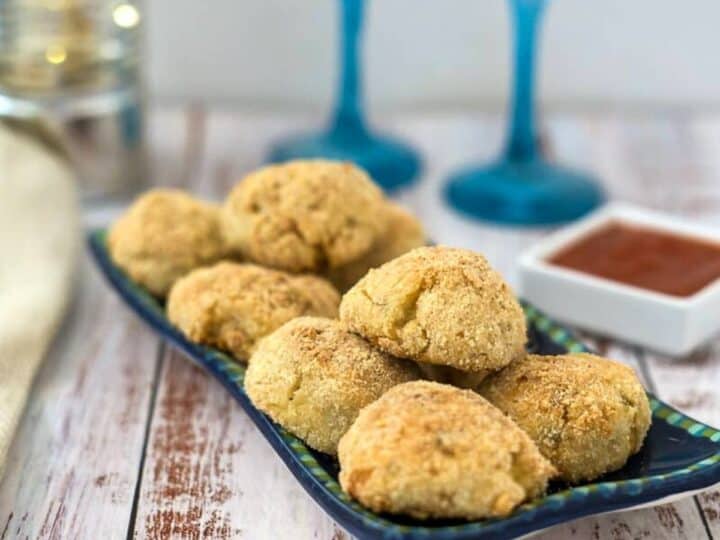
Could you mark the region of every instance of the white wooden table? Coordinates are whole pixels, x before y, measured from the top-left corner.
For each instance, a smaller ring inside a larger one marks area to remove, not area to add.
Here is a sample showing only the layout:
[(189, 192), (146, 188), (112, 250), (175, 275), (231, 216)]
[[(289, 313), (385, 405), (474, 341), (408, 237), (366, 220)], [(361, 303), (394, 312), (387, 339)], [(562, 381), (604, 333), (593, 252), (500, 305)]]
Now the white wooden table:
[[(302, 490), (241, 410), (217, 383), (165, 346), (110, 293), (85, 257), (79, 271), (77, 296), (59, 336), (35, 382), (30, 402), (11, 451), (6, 476), (0, 484), (0, 539), (9, 538), (249, 538), (345, 539), (348, 535), (328, 518)], [(674, 114), (625, 117), (609, 114), (549, 116), (544, 139), (548, 152), (564, 163), (596, 171), (613, 197), (677, 213), (699, 221), (720, 225), (720, 116)], [(422, 217), (431, 236), (438, 241), (484, 252), (513, 283), (516, 254), (546, 232), (500, 229), (467, 221), (450, 212), (438, 195), (445, 175), (459, 165), (492, 157), (502, 141), (502, 119), (499, 115), (439, 114), (384, 116), (381, 126), (410, 140), (426, 158), (424, 175), (415, 188), (399, 197)], [(182, 186), (208, 197), (221, 198), (239, 176), (260, 164), (270, 139), (312, 125), (308, 119), (186, 108), (155, 110), (150, 119), (150, 144), (153, 155), (153, 184)], [(582, 519), (544, 532), (539, 538), (610, 538), (614, 539), (657, 538), (720, 539), (720, 491), (715, 490), (653, 508)], [(635, 366), (649, 389), (688, 414), (712, 425), (720, 426), (720, 343), (687, 359), (671, 360), (633, 347), (588, 337), (603, 353)]]

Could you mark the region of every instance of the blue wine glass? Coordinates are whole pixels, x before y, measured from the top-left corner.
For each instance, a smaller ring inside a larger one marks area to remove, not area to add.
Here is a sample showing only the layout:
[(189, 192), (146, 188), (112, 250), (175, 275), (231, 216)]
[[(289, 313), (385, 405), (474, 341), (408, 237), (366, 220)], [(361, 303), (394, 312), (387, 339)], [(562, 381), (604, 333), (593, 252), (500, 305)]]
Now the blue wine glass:
[(497, 161), (482, 167), (470, 167), (451, 176), (445, 188), (445, 196), (452, 206), (471, 217), (512, 225), (549, 225), (570, 221), (585, 214), (603, 202), (604, 193), (592, 176), (551, 163), (542, 156), (538, 148), (534, 109), (534, 85), (535, 57), (538, 27), (547, 0), (509, 0), (515, 32), (514, 69), (514, 89), (508, 139), (503, 153)]
[(352, 161), (367, 171), (373, 179), (388, 192), (411, 183), (418, 175), (421, 165), (418, 155), (410, 148), (397, 140), (376, 134), (369, 129), (364, 115), (361, 78), (361, 67), (359, 63), (359, 49), (363, 18), (364, 0), (340, 0), (342, 13), (341, 20), (342, 49), (341, 54), (341, 74), (336, 106), (329, 127), (323, 133), (306, 134), (276, 143), (272, 148), (268, 158), (269, 162), (281, 162), (301, 158), (321, 157), (331, 159)]

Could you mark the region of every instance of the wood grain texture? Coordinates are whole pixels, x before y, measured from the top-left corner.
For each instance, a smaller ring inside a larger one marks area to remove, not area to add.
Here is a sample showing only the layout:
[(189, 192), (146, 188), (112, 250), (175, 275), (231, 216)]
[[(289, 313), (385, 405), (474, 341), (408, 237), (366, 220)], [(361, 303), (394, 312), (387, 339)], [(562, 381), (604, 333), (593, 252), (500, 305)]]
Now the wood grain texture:
[[(219, 384), (182, 356), (168, 352), (164, 358), (149, 438), (133, 534), (135, 538), (161, 539), (232, 538), (270, 538), (281, 537), (342, 539), (347, 536), (306, 494), (241, 409)], [(258, 166), (269, 139), (290, 129), (304, 127), (301, 119), (293, 126), (283, 119), (255, 119), (233, 114), (207, 114), (199, 108), (193, 111), (196, 124), (203, 124), (202, 136), (194, 139), (201, 149), (188, 164), (196, 171), (188, 187), (203, 197), (218, 200), (224, 196), (239, 176)]]
[[(669, 358), (665, 356), (637, 350), (638, 357), (646, 364), (649, 379), (647, 386), (659, 396), (680, 410), (701, 421), (717, 427), (720, 419), (720, 399), (717, 392), (720, 387), (720, 350), (716, 343), (685, 358)], [(702, 515), (703, 524), (711, 537), (720, 536), (720, 490), (713, 489), (693, 497), (697, 509)]]
[(36, 379), (25, 415), (10, 452), (6, 475), (0, 485), (0, 538), (124, 538), (129, 522), (144, 440), (149, 400), (159, 342), (106, 288), (88, 260), (84, 260), (78, 278), (79, 290), (59, 336)]
[[(612, 194), (616, 197), (713, 225), (720, 225), (720, 204), (717, 180), (720, 170), (717, 154), (720, 141), (720, 124), (717, 118), (696, 119), (687, 115), (677, 115), (671, 118), (648, 118), (627, 120), (615, 118), (611, 121), (595, 119), (584, 123), (593, 143), (590, 147), (596, 168), (603, 177)], [(659, 396), (687, 413), (716, 426), (719, 403), (708, 395), (720, 386), (720, 354), (716, 344), (685, 359), (671, 359), (634, 348), (635, 354), (643, 368), (647, 386)], [(720, 534), (718, 515), (720, 495), (716, 490), (692, 498), (707, 536), (712, 537)], [(674, 504), (676, 508), (687, 502), (681, 501)], [(693, 367), (699, 362), (703, 365), (699, 368)]]
[[(13, 452), (13, 471), (0, 486), (0, 538), (117, 538), (129, 533), (136, 538), (344, 538), (348, 535), (314, 504), (240, 409), (217, 383), (182, 357), (167, 350), (162, 356), (154, 398), (151, 390), (158, 344), (111, 299), (95, 277), (83, 281), (85, 307), (71, 317), (65, 335), (70, 345), (57, 344), (38, 381)], [(610, 115), (554, 115), (547, 124), (545, 148), (562, 163), (596, 171), (613, 197), (684, 215), (720, 226), (720, 118), (696, 118), (685, 115), (630, 118)], [(392, 114), (381, 119), (382, 129), (410, 141), (426, 159), (423, 180), (397, 198), (421, 216), (430, 236), (437, 241), (481, 251), (516, 286), (515, 263), (518, 253), (550, 231), (500, 228), (472, 222), (452, 212), (439, 197), (445, 177), (460, 165), (490, 159), (501, 145), (504, 120), (496, 114)], [(220, 199), (242, 175), (261, 164), (271, 139), (320, 126), (317, 119), (193, 108), (156, 110), (150, 126), (153, 171), (152, 184), (184, 187), (207, 198)], [(720, 538), (720, 494), (714, 491), (653, 508), (587, 518), (544, 531), (539, 539)], [(594, 336), (585, 336), (599, 352), (630, 364), (659, 396), (696, 418), (719, 426), (720, 344), (679, 362)], [(126, 434), (112, 428), (124, 414), (133, 418)], [(127, 368), (142, 390), (128, 396)], [(136, 500), (132, 498), (140, 471), (143, 440), (146, 448)], [(92, 347), (78, 334), (100, 336)], [(77, 395), (68, 390), (77, 386), (83, 390)], [(134, 416), (127, 411), (132, 400)]]
[[(690, 540), (707, 538), (706, 530), (695, 503), (692, 498), (685, 498), (675, 502), (654, 507), (580, 519), (573, 522), (555, 527), (539, 535), (538, 539), (545, 540), (571, 538), (578, 539), (591, 538), (598, 539), (609, 538), (623, 540), (649, 538), (672, 539), (681, 538)], [(634, 369), (646, 387), (650, 387), (647, 370), (635, 348), (623, 345), (581, 332), (580, 338), (599, 354), (625, 363)]]
[(142, 480), (134, 537), (147, 539), (260, 538), (288, 537), (291, 533), (296, 538), (340, 538), (339, 529), (315, 506), (231, 396), (215, 381), (181, 355), (170, 351), (165, 355)]
[[(711, 225), (720, 225), (720, 204), (718, 179), (720, 175), (720, 162), (716, 159), (720, 145), (720, 124), (717, 120), (701, 119), (681, 115), (671, 119), (664, 118), (596, 123), (591, 124), (601, 148), (596, 164), (604, 173), (608, 185), (615, 196)], [(635, 348), (635, 353), (645, 370), (647, 386), (660, 397), (687, 414), (716, 427), (720, 416), (720, 350), (716, 342), (684, 359), (670, 358)], [(720, 536), (720, 491), (712, 490), (692, 498), (708, 536)]]
[[(423, 181), (397, 198), (421, 215), (431, 237), (441, 243), (449, 243), (481, 251), (515, 284), (515, 262), (517, 254), (548, 231), (526, 231), (481, 225), (452, 213), (438, 196), (448, 171), (460, 164), (489, 158), (501, 137), (502, 123), (499, 118), (485, 115), (465, 116), (439, 115), (430, 119), (423, 117), (383, 118), (385, 128), (410, 140), (426, 159)], [(650, 166), (638, 167), (622, 145), (637, 147), (650, 156), (656, 151), (666, 151), (673, 141), (671, 122), (648, 120), (626, 124), (620, 119), (580, 121), (573, 117), (560, 118), (549, 125), (548, 150), (559, 159), (572, 165), (592, 167), (600, 163), (599, 174), (613, 178), (607, 183), (610, 193), (628, 199), (639, 199), (654, 184), (646, 178), (657, 171)], [(309, 128), (312, 124), (305, 118), (293, 118), (243, 115), (239, 113), (210, 111), (206, 117), (205, 132), (208, 143), (192, 188), (210, 198), (221, 198), (242, 175), (260, 164), (269, 141), (288, 133)], [(588, 536), (625, 538), (653, 536), (664, 538), (702, 538), (707, 536), (698, 508), (691, 498), (660, 507), (591, 518), (555, 528), (544, 535), (548, 538), (582, 538)], [(304, 516), (306, 510), (314, 514), (314, 532), (329, 531), (329, 519), (302, 493), (299, 499), (290, 498), (290, 508)], [(607, 353), (633, 365), (646, 376), (648, 369), (631, 349), (607, 343)], [(296, 481), (283, 468), (279, 473), (278, 492), (291, 490)], [(280, 515), (274, 525), (276, 533), (289, 532), (292, 526), (286, 516)], [(664, 197), (653, 192), (655, 199), (651, 205), (663, 209), (673, 197)], [(256, 470), (265, 470), (275, 457), (270, 454), (256, 463)], [(594, 129), (605, 133), (599, 145), (588, 134)], [(262, 525), (245, 529), (246, 534), (261, 536)], [(240, 498), (234, 494), (228, 505), (240, 509)], [(623, 190), (624, 182), (638, 184), (635, 191)], [(660, 183), (664, 191), (672, 187), (668, 180)], [(211, 515), (211, 508), (206, 508), (203, 515)], [(672, 168), (669, 157), (663, 165)]]

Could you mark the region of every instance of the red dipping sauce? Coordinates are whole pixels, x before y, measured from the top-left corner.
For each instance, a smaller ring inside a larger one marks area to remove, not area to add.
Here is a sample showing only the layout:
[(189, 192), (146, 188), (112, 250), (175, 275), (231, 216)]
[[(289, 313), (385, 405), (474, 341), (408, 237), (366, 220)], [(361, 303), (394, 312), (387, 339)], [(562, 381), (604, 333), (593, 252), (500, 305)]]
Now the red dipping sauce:
[(576, 242), (553, 255), (547, 260), (552, 264), (621, 283), (678, 297), (689, 297), (720, 277), (720, 245), (709, 241), (619, 222), (614, 222), (588, 234)]

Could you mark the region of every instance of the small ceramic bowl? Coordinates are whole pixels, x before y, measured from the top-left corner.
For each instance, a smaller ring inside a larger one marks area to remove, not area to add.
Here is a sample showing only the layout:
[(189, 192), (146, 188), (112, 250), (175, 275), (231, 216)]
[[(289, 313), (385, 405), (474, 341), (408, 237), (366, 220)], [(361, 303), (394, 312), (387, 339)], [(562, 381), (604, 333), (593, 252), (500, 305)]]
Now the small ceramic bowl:
[(720, 231), (702, 226), (690, 224), (683, 220), (630, 205), (616, 203), (606, 206), (582, 220), (546, 238), (524, 253), (519, 260), (520, 290), (523, 297), (557, 320), (673, 356), (684, 356), (696, 349), (720, 331), (720, 280), (716, 280), (689, 297), (676, 297), (590, 275), (586, 273), (561, 267), (548, 262), (554, 255), (588, 234), (611, 223), (633, 225), (720, 244)]

